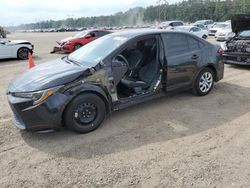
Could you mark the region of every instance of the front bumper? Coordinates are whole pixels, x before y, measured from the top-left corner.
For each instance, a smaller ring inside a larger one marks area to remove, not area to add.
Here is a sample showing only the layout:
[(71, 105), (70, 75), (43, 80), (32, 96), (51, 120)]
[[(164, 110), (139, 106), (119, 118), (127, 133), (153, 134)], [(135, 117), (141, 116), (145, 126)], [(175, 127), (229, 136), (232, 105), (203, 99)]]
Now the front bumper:
[(71, 48), (64, 46), (56, 46), (52, 49), (54, 50), (50, 52), (53, 53), (58, 53), (56, 52), (63, 53), (71, 53), (72, 52)]
[(225, 36), (218, 35), (217, 37), (217, 41), (227, 41), (229, 39), (227, 38), (229, 37)]
[(11, 108), (12, 112), (12, 118), (13, 122), (18, 129), (30, 131), (39, 131), (58, 128), (59, 127), (61, 127), (62, 123), (62, 116), (65, 104), (67, 103), (66, 101), (70, 98), (63, 94), (57, 93), (49, 98), (39, 105), (33, 106), (33, 101), (29, 100), (31, 99), (26, 99), (15, 97), (10, 94), (7, 95), (9, 104)]
[(225, 52), (223, 55), (223, 62), (226, 64), (243, 65), (250, 65), (250, 54), (233, 52)]

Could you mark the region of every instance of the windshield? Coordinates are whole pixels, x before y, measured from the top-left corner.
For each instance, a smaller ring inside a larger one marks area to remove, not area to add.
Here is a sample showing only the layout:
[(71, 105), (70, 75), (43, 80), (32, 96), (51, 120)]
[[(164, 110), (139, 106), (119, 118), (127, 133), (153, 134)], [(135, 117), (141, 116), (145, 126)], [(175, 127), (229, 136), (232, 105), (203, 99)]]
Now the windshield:
[(106, 57), (114, 50), (121, 45), (127, 41), (128, 39), (127, 37), (121, 36), (106, 35), (106, 36), (100, 38), (84, 46), (72, 53), (68, 56), (68, 60), (80, 64), (80, 65), (93, 67), (94, 66)]
[(250, 30), (245, 30), (247, 31), (243, 31), (239, 33), (239, 37), (248, 38), (250, 37)]
[(81, 38), (88, 34), (90, 32), (86, 31), (83, 31), (79, 33), (74, 36), (73, 38)]

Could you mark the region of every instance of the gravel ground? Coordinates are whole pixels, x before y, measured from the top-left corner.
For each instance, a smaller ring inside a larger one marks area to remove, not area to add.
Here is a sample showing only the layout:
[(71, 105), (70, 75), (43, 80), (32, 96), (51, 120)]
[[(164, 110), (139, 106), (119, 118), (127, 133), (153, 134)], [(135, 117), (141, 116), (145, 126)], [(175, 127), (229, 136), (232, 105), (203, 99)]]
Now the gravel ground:
[[(5, 94), (8, 83), (18, 75), (27, 70), (27, 61), (7, 60), (1, 60), (0, 65), (0, 171), (0, 187), (170, 187), (209, 187), (213, 188), (228, 187), (250, 187), (250, 77), (250, 67), (234, 66), (225, 66), (225, 78), (215, 85), (215, 89), (206, 97), (196, 97), (188, 92), (169, 97), (162, 98), (114, 113), (99, 129), (91, 133), (82, 135), (65, 130), (45, 134), (21, 132), (16, 129), (11, 121), (11, 112)], [(10, 39), (26, 39), (35, 44), (35, 63), (41, 63), (62, 56), (57, 54), (49, 54), (56, 41), (74, 33), (15, 33), (10, 35)]]

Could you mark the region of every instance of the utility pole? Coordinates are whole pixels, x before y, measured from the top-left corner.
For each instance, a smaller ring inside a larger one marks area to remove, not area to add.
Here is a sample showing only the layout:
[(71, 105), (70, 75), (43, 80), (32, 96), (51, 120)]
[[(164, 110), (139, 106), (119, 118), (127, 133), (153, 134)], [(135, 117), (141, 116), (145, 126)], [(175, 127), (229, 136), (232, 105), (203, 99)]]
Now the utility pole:
[(158, 12), (158, 16), (159, 22), (162, 20), (166, 19), (166, 14), (168, 3), (168, 1), (166, 0), (157, 0)]

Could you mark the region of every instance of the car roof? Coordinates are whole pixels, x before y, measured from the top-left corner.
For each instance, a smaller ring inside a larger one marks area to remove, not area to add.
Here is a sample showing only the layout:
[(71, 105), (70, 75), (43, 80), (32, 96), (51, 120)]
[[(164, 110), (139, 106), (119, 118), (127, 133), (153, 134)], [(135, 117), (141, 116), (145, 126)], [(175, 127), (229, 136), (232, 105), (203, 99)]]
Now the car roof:
[(140, 37), (140, 36), (151, 35), (159, 34), (170, 33), (178, 33), (193, 36), (191, 37), (200, 38), (186, 32), (181, 31), (177, 31), (173, 30), (169, 31), (160, 29), (138, 29), (136, 30), (120, 31), (112, 33), (113, 34), (108, 34), (110, 35), (117, 36), (121, 36), (129, 38)]

